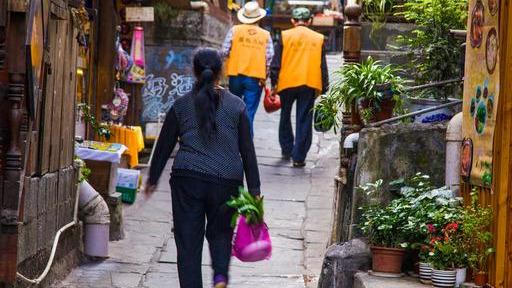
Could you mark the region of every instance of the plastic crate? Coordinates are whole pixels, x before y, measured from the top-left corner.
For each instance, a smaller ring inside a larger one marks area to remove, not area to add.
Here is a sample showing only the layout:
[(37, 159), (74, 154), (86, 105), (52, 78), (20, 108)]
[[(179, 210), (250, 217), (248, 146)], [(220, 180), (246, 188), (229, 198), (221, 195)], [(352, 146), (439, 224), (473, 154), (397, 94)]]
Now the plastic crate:
[(122, 194), (121, 201), (125, 203), (132, 204), (134, 203), (136, 199), (137, 189), (128, 188), (116, 186), (116, 191), (121, 193)]

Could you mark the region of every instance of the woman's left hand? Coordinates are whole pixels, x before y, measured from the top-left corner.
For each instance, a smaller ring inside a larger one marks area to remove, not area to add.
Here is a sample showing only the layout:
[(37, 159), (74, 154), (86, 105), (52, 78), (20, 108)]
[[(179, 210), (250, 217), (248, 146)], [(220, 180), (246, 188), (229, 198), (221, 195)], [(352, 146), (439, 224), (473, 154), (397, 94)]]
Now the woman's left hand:
[(144, 196), (146, 199), (147, 200), (151, 198), (154, 193), (156, 189), (156, 185), (152, 185), (148, 183), (147, 182), (144, 188)]

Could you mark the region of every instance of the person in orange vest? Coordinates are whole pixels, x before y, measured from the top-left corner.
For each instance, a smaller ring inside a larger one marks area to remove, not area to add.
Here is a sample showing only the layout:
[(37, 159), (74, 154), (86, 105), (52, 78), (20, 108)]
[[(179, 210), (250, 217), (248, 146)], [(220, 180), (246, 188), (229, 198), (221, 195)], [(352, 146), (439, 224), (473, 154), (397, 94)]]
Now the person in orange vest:
[(229, 78), (229, 88), (230, 92), (242, 98), (246, 104), (251, 126), (251, 133), (253, 136), (253, 122), (260, 102), (261, 94), (267, 78), (270, 64), (274, 54), (274, 49), (272, 39), (270, 33), (258, 26), (259, 21), (266, 16), (266, 11), (260, 8), (257, 1), (246, 2), (243, 8), (239, 10), (237, 15), (239, 20), (242, 24), (233, 26), (226, 36), (222, 49), (223, 56), (227, 58), (225, 66), (226, 73)]
[[(304, 167), (306, 157), (312, 142), (312, 135), (313, 109), (316, 95), (327, 91), (329, 81), (325, 54), (324, 36), (308, 28), (312, 22), (311, 12), (306, 8), (301, 7), (293, 10), (291, 19), (294, 28), (282, 32), (282, 37), (275, 47), (275, 56), (271, 64), (270, 73), (273, 93), (279, 93), (281, 100), (281, 111), (279, 129), (279, 141), (281, 146), (283, 159), (288, 160), (292, 158), (294, 167)], [(296, 100), (296, 134), (294, 139), (291, 120), (291, 109)]]

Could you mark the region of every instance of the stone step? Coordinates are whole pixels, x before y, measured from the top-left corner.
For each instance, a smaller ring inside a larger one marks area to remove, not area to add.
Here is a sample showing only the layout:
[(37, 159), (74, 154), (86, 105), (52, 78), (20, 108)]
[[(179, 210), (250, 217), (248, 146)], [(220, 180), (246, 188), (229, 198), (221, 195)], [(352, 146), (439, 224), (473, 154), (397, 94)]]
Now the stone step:
[(354, 288), (421, 288), (432, 287), (429, 285), (425, 285), (419, 282), (417, 278), (408, 277), (394, 278), (388, 278), (375, 276), (371, 275), (366, 272), (358, 272), (355, 276)]
[[(410, 277), (392, 278), (388, 278), (375, 276), (371, 275), (366, 272), (359, 272), (355, 274), (354, 288), (420, 288), (433, 287), (430, 285), (425, 285), (419, 282), (417, 278)], [(478, 286), (473, 283), (464, 283), (459, 287), (464, 288), (481, 288), (481, 286)]]

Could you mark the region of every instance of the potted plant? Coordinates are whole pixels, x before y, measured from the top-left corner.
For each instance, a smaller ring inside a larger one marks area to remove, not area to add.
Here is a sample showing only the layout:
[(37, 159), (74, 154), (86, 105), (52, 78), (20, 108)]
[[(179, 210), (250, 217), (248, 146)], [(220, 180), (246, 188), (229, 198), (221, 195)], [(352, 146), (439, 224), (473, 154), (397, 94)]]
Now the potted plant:
[(331, 95), (320, 95), (320, 100), (314, 109), (314, 129), (318, 132), (326, 132), (334, 127), (335, 133), (338, 127), (338, 110), (337, 99)]
[(375, 61), (372, 57), (368, 57), (363, 63), (353, 63), (344, 65), (339, 71), (335, 72), (338, 77), (334, 81), (329, 90), (327, 99), (335, 99), (338, 107), (344, 107), (345, 110), (351, 110), (353, 118), (352, 122), (357, 125), (359, 124), (384, 120), (393, 116), (393, 113), (399, 113), (403, 112), (402, 104), (403, 104), (400, 94), (403, 89), (403, 80), (398, 74), (400, 70), (390, 65), (384, 65), (379, 61)]
[(456, 283), (457, 270), (456, 272), (458, 258), (463, 252), (457, 242), (457, 234), (460, 234), (459, 223), (453, 222), (444, 226), (441, 231), (441, 234), (432, 238), (431, 246), (432, 250), (429, 254), (429, 261), (433, 267), (431, 280), (434, 287), (454, 287)]
[[(401, 274), (402, 263), (408, 244), (403, 241), (403, 232), (402, 228), (406, 220), (406, 214), (403, 212), (408, 208), (393, 200), (389, 205), (375, 204), (370, 204), (362, 208), (362, 223), (360, 227), (363, 232), (367, 237), (372, 253), (372, 271), (378, 273)], [(381, 179), (374, 183), (369, 183), (358, 188), (369, 194), (379, 193), (383, 183)]]
[(402, 227), (406, 243), (411, 243), (409, 247), (418, 252), (418, 263), (413, 263), (417, 268), (421, 283), (430, 284), (432, 268), (429, 262), (429, 254), (431, 251), (431, 241), (438, 231), (449, 222), (460, 221), (459, 212), (462, 199), (453, 197), (453, 192), (445, 187), (435, 188), (429, 176), (421, 173), (418, 173), (408, 178), (396, 180), (389, 184), (400, 188), (400, 197), (392, 201), (401, 201), (405, 207), (409, 207), (407, 213), (407, 219), (406, 224)]
[(492, 246), (492, 233), (488, 230), (493, 220), (493, 215), (492, 208), (488, 207), (482, 207), (478, 201), (478, 194), (475, 189), (471, 195), (471, 204), (463, 210), (462, 219), (464, 225), (462, 229), (464, 236), (467, 253), (468, 253), (468, 262), (469, 266), (472, 270), (475, 284), (479, 286), (484, 286), (488, 281), (487, 265), (489, 256), (495, 252), (495, 250)]

